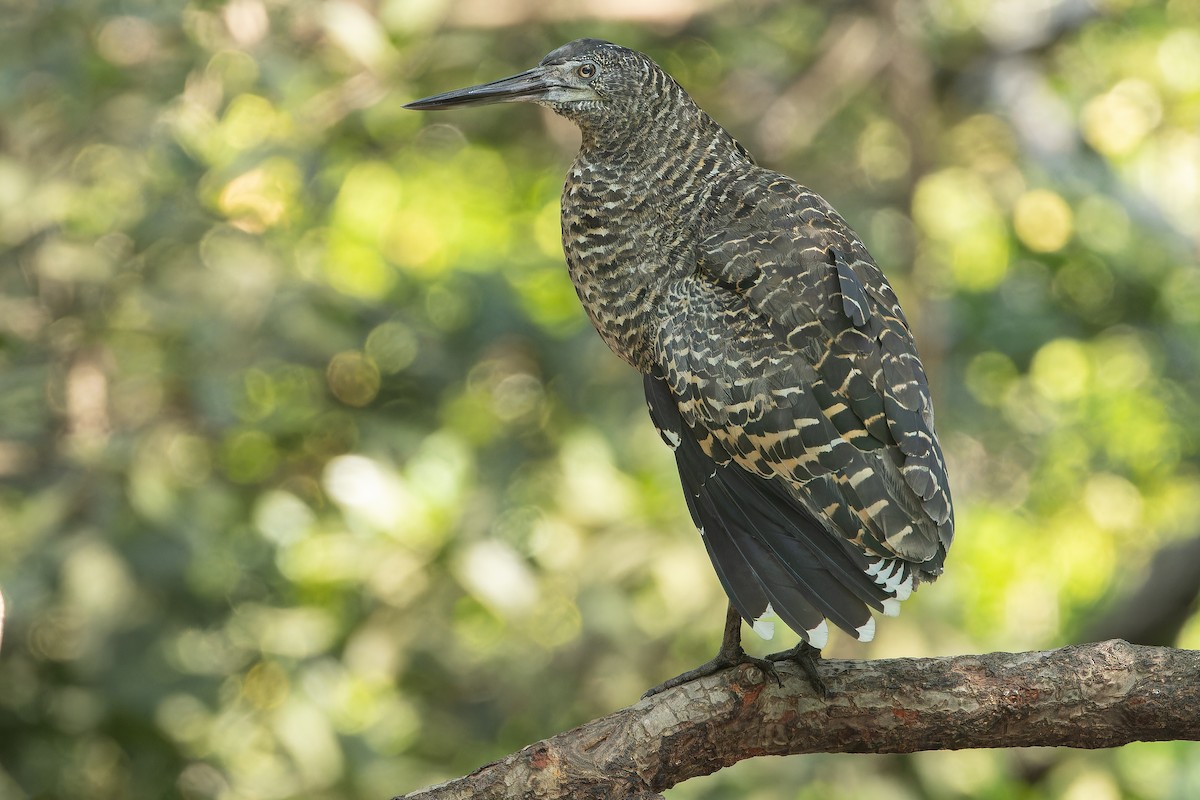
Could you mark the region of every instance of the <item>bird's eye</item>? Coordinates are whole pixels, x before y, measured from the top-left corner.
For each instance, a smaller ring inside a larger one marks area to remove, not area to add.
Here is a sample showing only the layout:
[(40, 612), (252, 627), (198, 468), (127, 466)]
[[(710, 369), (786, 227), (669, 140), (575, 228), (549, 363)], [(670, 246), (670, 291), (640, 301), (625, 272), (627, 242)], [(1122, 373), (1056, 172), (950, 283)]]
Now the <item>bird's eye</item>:
[(576, 71), (580, 78), (589, 79), (595, 76), (597, 72), (597, 68), (594, 64), (586, 63), (578, 67)]

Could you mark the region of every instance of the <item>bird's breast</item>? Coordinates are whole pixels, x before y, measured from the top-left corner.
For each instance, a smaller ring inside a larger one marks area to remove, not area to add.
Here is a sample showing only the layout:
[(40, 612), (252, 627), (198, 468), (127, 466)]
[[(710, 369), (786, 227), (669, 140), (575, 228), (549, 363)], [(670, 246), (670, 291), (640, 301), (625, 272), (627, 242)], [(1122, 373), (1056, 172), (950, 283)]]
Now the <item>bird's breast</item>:
[(653, 365), (652, 343), (658, 307), (671, 280), (695, 267), (687, 243), (687, 224), (661, 198), (626, 175), (621, 181), (602, 168), (577, 163), (568, 175), (562, 198), (562, 240), (569, 273), (587, 315), (610, 349), (641, 372), (650, 372)]

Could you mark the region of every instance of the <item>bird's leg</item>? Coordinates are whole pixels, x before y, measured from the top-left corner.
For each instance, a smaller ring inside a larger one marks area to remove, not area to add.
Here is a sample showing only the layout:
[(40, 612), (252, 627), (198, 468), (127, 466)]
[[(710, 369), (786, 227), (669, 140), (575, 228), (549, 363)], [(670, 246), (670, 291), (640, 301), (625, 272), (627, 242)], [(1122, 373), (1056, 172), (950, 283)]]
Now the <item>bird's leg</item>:
[(791, 649), (768, 655), (767, 659), (774, 662), (783, 661), (793, 661), (802, 669), (817, 695), (823, 699), (827, 698), (827, 688), (817, 669), (817, 662), (821, 657), (821, 651), (803, 640)]
[(753, 657), (746, 654), (741, 645), (741, 633), (742, 617), (731, 603), (728, 608), (722, 643), (717, 655), (713, 659), (698, 667), (683, 673), (645, 692), (642, 697), (646, 698), (666, 690), (715, 673), (724, 669), (746, 663), (754, 664), (782, 686), (782, 682), (771, 660)]

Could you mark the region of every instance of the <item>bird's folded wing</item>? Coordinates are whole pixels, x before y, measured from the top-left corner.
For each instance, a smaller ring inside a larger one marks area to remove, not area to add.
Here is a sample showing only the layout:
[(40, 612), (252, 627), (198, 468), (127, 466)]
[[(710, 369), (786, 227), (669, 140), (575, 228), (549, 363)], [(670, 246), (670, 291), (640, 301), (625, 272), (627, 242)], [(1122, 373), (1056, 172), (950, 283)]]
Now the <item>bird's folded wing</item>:
[(743, 467), (762, 476), (778, 476), (835, 528), (866, 551), (922, 564), (922, 572), (936, 576), (954, 531), (945, 463), (934, 432), (928, 385), (908, 327), (892, 289), (855, 234), (822, 199), (786, 178), (772, 181), (756, 181), (698, 248), (696, 276), (679, 284), (659, 336), (660, 363), (686, 423), (698, 428), (702, 446), (717, 444)]

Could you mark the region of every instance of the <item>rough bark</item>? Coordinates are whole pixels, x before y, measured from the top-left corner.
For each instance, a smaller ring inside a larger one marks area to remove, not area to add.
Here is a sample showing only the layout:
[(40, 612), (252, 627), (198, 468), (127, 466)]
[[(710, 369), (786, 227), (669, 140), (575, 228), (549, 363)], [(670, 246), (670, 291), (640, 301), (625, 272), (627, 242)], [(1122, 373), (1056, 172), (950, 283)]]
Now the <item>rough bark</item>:
[(1135, 741), (1200, 740), (1200, 651), (1135, 646), (1116, 640), (1049, 651), (870, 661), (828, 660), (820, 664), (829, 695), (824, 702), (815, 697), (806, 678), (795, 666), (780, 664), (783, 687), (765, 679), (759, 668), (744, 665), (674, 689), (535, 744), (464, 777), (403, 796), (407, 800), (531, 798), (652, 798), (673, 785), (755, 756), (825, 752), (898, 753), (925, 750), (1035, 746), (1112, 747)]

